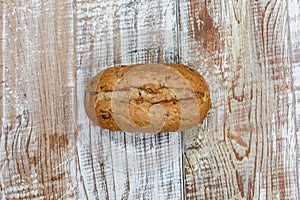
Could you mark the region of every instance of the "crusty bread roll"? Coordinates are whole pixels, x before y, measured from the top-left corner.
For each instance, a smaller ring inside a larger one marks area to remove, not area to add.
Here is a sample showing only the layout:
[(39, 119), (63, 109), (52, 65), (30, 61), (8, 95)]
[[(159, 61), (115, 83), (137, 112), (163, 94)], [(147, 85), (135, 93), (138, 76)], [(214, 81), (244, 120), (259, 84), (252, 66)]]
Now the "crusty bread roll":
[(88, 116), (95, 124), (103, 128), (115, 131), (154, 133), (182, 131), (189, 129), (201, 123), (208, 113), (210, 106), (210, 95), (208, 86), (203, 77), (193, 69), (181, 64), (143, 64), (109, 68), (101, 72), (92, 78), (86, 87), (85, 100), (85, 109)]

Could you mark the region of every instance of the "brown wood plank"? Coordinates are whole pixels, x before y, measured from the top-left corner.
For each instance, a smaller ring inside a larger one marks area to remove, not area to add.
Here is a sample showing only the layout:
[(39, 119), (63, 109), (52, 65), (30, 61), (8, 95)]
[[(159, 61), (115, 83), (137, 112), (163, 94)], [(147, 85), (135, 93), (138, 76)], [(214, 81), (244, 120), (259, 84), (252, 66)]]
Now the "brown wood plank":
[(142, 63), (177, 62), (177, 42), (176, 7), (175, 1), (170, 0), (164, 1), (117, 1), (113, 0), (99, 1), (77, 0), (76, 5), (76, 37), (77, 69), (78, 117), (78, 169), (79, 199), (183, 199), (182, 192), (182, 182), (181, 137), (180, 133), (167, 133), (155, 135), (145, 134), (131, 134), (119, 132), (110, 132), (93, 126), (84, 113), (83, 97), (86, 83), (89, 79), (100, 71), (108, 67), (129, 64)]
[(0, 140), (0, 175), (1, 199), (65, 199), (76, 198), (76, 178), (73, 173), (76, 169), (75, 160), (75, 113), (75, 95), (74, 42), (72, 1), (62, 1), (44, 0), (38, 1), (16, 0), (3, 1), (3, 69), (3, 98), (1, 102), (3, 106), (3, 125), (1, 129)]
[(180, 51), (181, 61), (187, 63), (199, 71), (207, 79), (210, 86), (213, 105), (208, 118), (199, 128), (185, 133), (185, 148), (184, 159), (187, 199), (298, 199), (296, 142), (295, 111), (290, 43), (288, 9), (286, 1), (244, 1), (180, 0)]
[(290, 29), (291, 47), (292, 52), (291, 53), (291, 60), (293, 68), (294, 82), (295, 91), (296, 95), (296, 114), (297, 124), (296, 128), (297, 132), (297, 144), (298, 150), (297, 148), (298, 161), (297, 159), (298, 167), (298, 192), (300, 192), (300, 184), (299, 180), (300, 170), (299, 166), (300, 164), (300, 157), (299, 159), (300, 151), (300, 2), (295, 0), (289, 0), (288, 3), (289, 25)]

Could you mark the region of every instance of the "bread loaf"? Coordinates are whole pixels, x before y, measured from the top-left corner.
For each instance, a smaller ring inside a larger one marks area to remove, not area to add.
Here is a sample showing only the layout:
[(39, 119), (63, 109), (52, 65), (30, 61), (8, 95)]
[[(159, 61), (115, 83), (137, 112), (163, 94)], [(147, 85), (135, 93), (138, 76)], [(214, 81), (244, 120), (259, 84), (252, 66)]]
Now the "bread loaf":
[(109, 68), (101, 72), (92, 78), (86, 87), (85, 100), (85, 109), (88, 116), (95, 124), (103, 128), (114, 131), (141, 132), (153, 133), (182, 131), (193, 127), (201, 123), (208, 113), (210, 106), (210, 95), (208, 85), (202, 76), (194, 70), (182, 64), (143, 64)]

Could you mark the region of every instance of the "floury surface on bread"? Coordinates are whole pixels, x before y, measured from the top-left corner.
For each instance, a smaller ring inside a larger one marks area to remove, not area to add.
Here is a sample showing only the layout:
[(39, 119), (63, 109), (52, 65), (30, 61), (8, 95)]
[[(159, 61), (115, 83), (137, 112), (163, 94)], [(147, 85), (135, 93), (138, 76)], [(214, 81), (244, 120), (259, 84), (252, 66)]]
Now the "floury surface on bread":
[(182, 64), (146, 64), (117, 67), (112, 67), (105, 70), (94, 76), (86, 87), (85, 102), (85, 108), (88, 116), (97, 126), (114, 131), (141, 132), (153, 133), (183, 131), (198, 125), (206, 117), (211, 106), (209, 88), (203, 77), (196, 71)]

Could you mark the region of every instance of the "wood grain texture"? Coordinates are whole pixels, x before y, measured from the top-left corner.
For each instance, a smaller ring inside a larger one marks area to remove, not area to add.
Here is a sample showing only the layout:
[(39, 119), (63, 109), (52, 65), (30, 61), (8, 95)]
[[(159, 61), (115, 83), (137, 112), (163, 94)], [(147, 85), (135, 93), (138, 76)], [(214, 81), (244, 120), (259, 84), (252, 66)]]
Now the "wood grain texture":
[[(3, 118), (2, 120), (3, 112), (3, 102), (2, 104), (3, 98), (3, 86), (4, 84), (3, 77), (4, 79), (3, 74), (3, 47), (2, 49), (3, 43), (3, 3), (1, 0), (0, 5), (0, 33), (1, 31), (0, 38), (0, 118), (1, 116), (0, 125), (0, 137), (1, 139), (2, 128), (2, 124)], [(0, 188), (0, 196), (2, 196), (2, 191)], [(1, 189), (1, 185), (0, 183), (0, 187)]]
[[(1, 0), (0, 5), (0, 33), (1, 31), (0, 38), (0, 118), (1, 116), (0, 123), (0, 138), (2, 138), (2, 130), (3, 112), (3, 83), (4, 85), (3, 76), (3, 47), (2, 49), (3, 43), (3, 3)], [(4, 196), (1, 181), (0, 184), (0, 197), (2, 197)]]
[(297, 145), (298, 149), (297, 153), (298, 157), (297, 164), (298, 162), (298, 191), (300, 188), (300, 184), (299, 180), (300, 168), (299, 169), (300, 164), (300, 160), (299, 156), (300, 150), (300, 1), (293, 0), (289, 0), (288, 2), (289, 24), (290, 29), (291, 49), (291, 60), (293, 68), (293, 72), (294, 84), (296, 96), (296, 107), (297, 129), (296, 127), (297, 133)]
[[(300, 131), (300, 5), (299, 0), (260, 0), (252, 1), (220, 0), (161, 0), (157, 1), (143, 0), (136, 1), (114, 0), (43, 0), (37, 1), (8, 0), (0, 2), (1, 49), (0, 54), (0, 127), (0, 199), (196, 199), (299, 199)], [(146, 134), (130, 134), (119, 132), (109, 132), (91, 124), (84, 112), (83, 99), (86, 82), (98, 72), (111, 66), (141, 63), (157, 63), (162, 62), (187, 64), (202, 74), (210, 85), (213, 107), (204, 123), (194, 129), (184, 132), (183, 139), (180, 133)]]
[(74, 72), (74, 42), (72, 1), (42, 1), (8, 0), (3, 3), (3, 38), (3, 66), (2, 70), (4, 79), (3, 96), (2, 102), (3, 106), (3, 125), (1, 130), (0, 145), (0, 182), (2, 194), (1, 199), (68, 199), (76, 197), (75, 156), (75, 118), (74, 99), (75, 95)]
[[(293, 86), (288, 9), (286, 1), (246, 1), (180, 0), (180, 33), (181, 55), (183, 60), (203, 74), (210, 85), (213, 107), (207, 120), (202, 126), (186, 134), (184, 159), (187, 199), (298, 199), (297, 172), (295, 103)], [(195, 135), (191, 138), (189, 134)]]
[(175, 1), (152, 1), (148, 0), (136, 1), (97, 1), (77, 0), (76, 5), (76, 41), (77, 77), (78, 121), (79, 125), (77, 146), (78, 150), (78, 178), (79, 188), (78, 199), (183, 199), (181, 137), (180, 133), (167, 133), (155, 135), (145, 134), (129, 134), (121, 132), (112, 132), (93, 126), (84, 113), (84, 92), (87, 81), (100, 71), (108, 67), (128, 64), (145, 63), (176, 62), (178, 49), (177, 43), (176, 8)]

